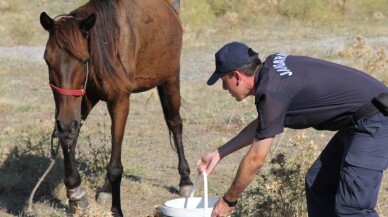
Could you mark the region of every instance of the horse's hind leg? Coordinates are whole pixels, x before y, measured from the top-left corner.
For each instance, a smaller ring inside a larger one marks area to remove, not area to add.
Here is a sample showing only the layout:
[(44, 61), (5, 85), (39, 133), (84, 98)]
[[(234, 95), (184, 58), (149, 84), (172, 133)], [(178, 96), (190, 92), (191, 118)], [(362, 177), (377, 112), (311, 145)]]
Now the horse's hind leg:
[(157, 87), (166, 122), (171, 133), (172, 131), (175, 146), (177, 151), (179, 161), (178, 166), (178, 170), (181, 177), (179, 185), (180, 187), (179, 192), (181, 196), (189, 196), (193, 185), (190, 179), (190, 169), (184, 154), (184, 149), (182, 141), (182, 127), (183, 129), (182, 120), (179, 111), (181, 104), (181, 99), (178, 79), (173, 81), (168, 81)]

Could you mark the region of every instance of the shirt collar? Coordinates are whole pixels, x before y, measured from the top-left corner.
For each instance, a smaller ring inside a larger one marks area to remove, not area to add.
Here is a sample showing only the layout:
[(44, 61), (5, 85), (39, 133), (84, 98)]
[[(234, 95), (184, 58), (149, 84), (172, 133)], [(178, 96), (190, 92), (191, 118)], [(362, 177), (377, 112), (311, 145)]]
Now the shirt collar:
[(265, 62), (261, 63), (261, 64), (256, 71), (255, 76), (254, 83), (254, 85), (255, 91), (258, 87), (260, 82), (263, 75), (262, 71), (263, 67), (263, 65), (266, 63)]

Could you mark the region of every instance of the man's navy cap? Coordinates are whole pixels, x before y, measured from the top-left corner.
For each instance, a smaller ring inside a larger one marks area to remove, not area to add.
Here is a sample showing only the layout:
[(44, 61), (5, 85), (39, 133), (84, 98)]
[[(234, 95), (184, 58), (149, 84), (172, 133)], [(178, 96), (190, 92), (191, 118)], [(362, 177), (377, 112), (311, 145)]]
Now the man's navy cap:
[[(211, 76), (207, 82), (208, 85), (212, 85), (225, 74), (231, 71), (241, 67), (252, 62), (254, 60), (259, 58), (257, 53), (251, 56), (249, 55), (251, 48), (244, 44), (239, 42), (232, 42), (227, 44), (218, 51), (215, 55), (216, 70)], [(255, 52), (250, 52), (253, 53)]]

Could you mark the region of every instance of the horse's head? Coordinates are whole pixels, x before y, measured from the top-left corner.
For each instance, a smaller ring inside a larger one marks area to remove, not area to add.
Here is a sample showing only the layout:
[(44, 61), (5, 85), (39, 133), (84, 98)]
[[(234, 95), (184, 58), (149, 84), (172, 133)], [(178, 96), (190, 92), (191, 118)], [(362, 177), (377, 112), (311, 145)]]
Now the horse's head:
[(48, 67), (49, 75), (49, 83), (53, 91), (56, 108), (55, 119), (56, 117), (56, 133), (60, 138), (69, 139), (73, 139), (77, 137), (80, 128), (81, 112), (81, 106), (82, 96), (84, 95), (89, 72), (88, 65), (89, 56), (88, 43), (88, 38), (90, 30), (95, 23), (96, 18), (94, 14), (84, 19), (79, 20), (70, 15), (66, 16), (61, 16), (56, 19), (51, 19), (44, 11), (40, 16), (40, 22), (44, 29), (49, 32), (49, 37), (46, 46), (44, 57)]

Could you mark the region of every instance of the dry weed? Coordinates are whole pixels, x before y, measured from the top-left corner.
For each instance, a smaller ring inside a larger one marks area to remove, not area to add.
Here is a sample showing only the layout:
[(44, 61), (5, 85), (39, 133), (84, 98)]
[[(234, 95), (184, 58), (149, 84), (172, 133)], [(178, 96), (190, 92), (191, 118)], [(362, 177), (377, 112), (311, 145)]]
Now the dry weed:
[(111, 217), (113, 216), (112, 212), (108, 211), (101, 206), (96, 203), (93, 203), (89, 204), (86, 210), (79, 208), (76, 209), (76, 213), (72, 216), (77, 217)]
[(224, 18), (228, 24), (229, 26), (234, 27), (238, 25), (239, 23), (239, 17), (238, 13), (234, 12), (229, 12), (229, 11), (225, 13)]
[(372, 18), (374, 21), (381, 21), (385, 19), (385, 15), (381, 12), (380, 11), (373, 13)]
[(388, 71), (388, 57), (386, 53), (386, 48), (382, 47), (375, 49), (371, 47), (363, 36), (357, 36), (356, 38), (349, 47), (339, 53), (342, 57), (349, 57), (354, 61), (354, 66), (358, 69), (366, 72), (370, 74), (383, 81), (383, 83), (388, 84), (388, 80), (386, 71)]
[(271, 160), (268, 165), (270, 167), (268, 171), (260, 171), (256, 187), (243, 194), (241, 202), (236, 212), (236, 216), (269, 216), (273, 217), (280, 216), (291, 216), (296, 217), (307, 216), (304, 188), (304, 178), (310, 165), (314, 161), (318, 154), (317, 147), (313, 141), (308, 141), (309, 137), (302, 132), (292, 137), (289, 141), (292, 146), (297, 149), (294, 154), (290, 154), (287, 157), (281, 153), (274, 156)]
[(4, 1), (0, 1), (0, 11), (5, 11), (10, 9), (10, 4), (9, 3)]

